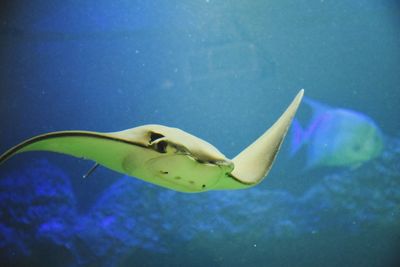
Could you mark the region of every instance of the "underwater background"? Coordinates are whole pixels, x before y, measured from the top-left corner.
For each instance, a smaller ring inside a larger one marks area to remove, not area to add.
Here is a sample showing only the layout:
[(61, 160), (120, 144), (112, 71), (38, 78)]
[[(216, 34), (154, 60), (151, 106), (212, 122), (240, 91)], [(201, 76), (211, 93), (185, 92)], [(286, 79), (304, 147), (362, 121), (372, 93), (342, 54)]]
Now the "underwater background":
[[(54, 153), (36, 152), (17, 155), (0, 166), (0, 266), (400, 266), (400, 66), (400, 4), (395, 0), (275, 0), (127, 1), (18, 0), (1, 2), (0, 11), (0, 154), (23, 140), (42, 133), (64, 130), (117, 131), (147, 124), (161, 124), (182, 129), (210, 142), (231, 159), (272, 125), (300, 89), (304, 88), (307, 97), (330, 107), (354, 111), (374, 121), (373, 128), (380, 132), (385, 146), (378, 156), (369, 158), (356, 165), (306, 167), (307, 152), (304, 148), (294, 155), (290, 153), (294, 133), (288, 135), (268, 177), (256, 187), (235, 191), (213, 191), (197, 194), (185, 194), (155, 186), (100, 167), (86, 180), (81, 177), (93, 166), (92, 162)], [(299, 120), (312, 122), (315, 117), (307, 104), (303, 102), (297, 114)], [(364, 138), (365, 132), (354, 132), (345, 125), (339, 131), (352, 134), (353, 141)], [(336, 140), (338, 131), (329, 131), (312, 138)], [(346, 158), (347, 154), (333, 150), (334, 157)]]

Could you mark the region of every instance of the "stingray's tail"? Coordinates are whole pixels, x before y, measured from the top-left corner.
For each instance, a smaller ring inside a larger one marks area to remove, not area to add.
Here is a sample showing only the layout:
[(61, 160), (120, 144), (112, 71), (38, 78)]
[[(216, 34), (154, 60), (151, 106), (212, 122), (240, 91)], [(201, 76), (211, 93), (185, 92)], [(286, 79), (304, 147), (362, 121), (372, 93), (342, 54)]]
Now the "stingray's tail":
[(262, 181), (269, 171), (284, 139), (303, 97), (304, 91), (302, 88), (287, 109), (275, 123), (260, 137), (244, 150), (233, 159), (234, 165), (235, 167), (231, 175), (243, 184), (254, 185)]

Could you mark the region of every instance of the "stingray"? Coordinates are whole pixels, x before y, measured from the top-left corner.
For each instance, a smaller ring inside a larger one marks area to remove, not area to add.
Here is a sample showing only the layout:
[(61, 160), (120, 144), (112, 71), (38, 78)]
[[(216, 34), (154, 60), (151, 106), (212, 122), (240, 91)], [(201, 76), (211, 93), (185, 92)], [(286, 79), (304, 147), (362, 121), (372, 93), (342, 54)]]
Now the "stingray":
[(115, 171), (141, 179), (159, 186), (182, 192), (202, 192), (210, 190), (227, 190), (248, 188), (259, 184), (267, 175), (271, 168), (303, 96), (304, 89), (300, 91), (286, 110), (276, 122), (267, 131), (231, 160), (225, 157), (219, 150), (209, 143), (182, 130), (161, 125), (145, 125), (117, 132), (105, 133), (86, 131), (64, 131), (52, 132), (36, 136), (13, 147), (0, 156), (0, 165), (12, 156), (19, 153), (31, 151), (48, 151), (61, 153), (84, 159), (89, 159), (95, 162), (94, 167), (88, 172), (86, 176), (90, 175), (99, 164)]

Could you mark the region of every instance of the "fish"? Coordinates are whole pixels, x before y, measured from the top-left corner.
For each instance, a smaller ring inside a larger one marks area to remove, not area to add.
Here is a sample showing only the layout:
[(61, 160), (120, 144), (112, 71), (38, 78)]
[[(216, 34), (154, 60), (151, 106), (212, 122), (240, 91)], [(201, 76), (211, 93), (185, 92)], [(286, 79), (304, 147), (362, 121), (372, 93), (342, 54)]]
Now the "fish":
[(382, 152), (384, 148), (384, 140), (382, 132), (373, 119), (360, 112), (349, 109), (332, 107), (321, 103), (306, 96), (303, 101), (312, 111), (312, 116), (307, 126), (304, 128), (296, 117), (293, 121), (293, 125), (291, 131), (291, 142), (290, 155), (293, 156), (304, 148), (306, 152), (306, 164), (305, 169), (309, 169), (321, 167), (348, 167), (354, 169), (371, 160), (379, 156)]
[(84, 177), (88, 176), (100, 165), (120, 173), (137, 178), (162, 187), (180, 192), (195, 193), (204, 192), (210, 190), (224, 190), (245, 189), (259, 184), (268, 174), (276, 157), (302, 99), (304, 92), (302, 88), (284, 113), (280, 117), (267, 131), (231, 160), (227, 158), (215, 147), (209, 143), (195, 136), (180, 129), (156, 124), (144, 125), (116, 132), (104, 133), (88, 131), (64, 131), (52, 132), (36, 136), (13, 147), (0, 156), (0, 165), (16, 154), (31, 151), (48, 151), (65, 154), (79, 158), (93, 160), (95, 164)]

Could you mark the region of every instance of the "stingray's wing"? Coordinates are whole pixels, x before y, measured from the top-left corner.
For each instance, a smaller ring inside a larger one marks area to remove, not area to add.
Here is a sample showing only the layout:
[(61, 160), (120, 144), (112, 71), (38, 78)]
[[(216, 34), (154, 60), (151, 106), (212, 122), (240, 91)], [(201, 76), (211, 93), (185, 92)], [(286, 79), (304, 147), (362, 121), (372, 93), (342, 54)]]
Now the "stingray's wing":
[(84, 131), (62, 131), (58, 132), (53, 132), (37, 136), (27, 140), (13, 147), (0, 156), (0, 165), (14, 155), (19, 153), (31, 151), (50, 151), (69, 155), (80, 158), (89, 159), (94, 161), (109, 168), (122, 173), (126, 173), (123, 163), (127, 155), (139, 154), (146, 150), (145, 141), (139, 138), (133, 140), (125, 138), (124, 132), (110, 133), (103, 133)]
[(231, 179), (222, 179), (220, 185), (219, 183), (215, 189), (232, 189), (249, 187), (261, 182), (268, 173), (271, 168), (290, 125), (304, 94), (303, 88), (297, 95), (286, 110), (270, 129), (269, 128), (266, 132), (234, 158), (233, 161), (235, 167), (231, 174)]

